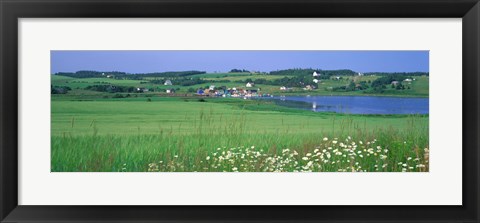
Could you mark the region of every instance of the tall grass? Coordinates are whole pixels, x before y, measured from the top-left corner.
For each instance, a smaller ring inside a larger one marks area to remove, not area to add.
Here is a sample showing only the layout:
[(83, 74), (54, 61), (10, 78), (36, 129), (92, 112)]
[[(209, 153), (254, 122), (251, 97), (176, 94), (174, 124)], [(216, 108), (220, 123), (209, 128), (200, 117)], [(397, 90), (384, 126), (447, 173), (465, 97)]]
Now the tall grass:
[[(330, 116), (332, 121), (332, 129), (324, 129), (319, 127), (317, 132), (298, 131), (309, 123), (302, 123), (296, 126), (282, 125), (273, 132), (249, 127), (246, 113), (241, 111), (227, 118), (214, 114), (212, 108), (206, 111), (202, 109), (196, 118), (184, 117), (192, 125), (189, 132), (181, 131), (182, 126), (164, 128), (159, 126), (158, 132), (148, 134), (143, 133), (123, 135), (117, 134), (99, 135), (96, 119), (91, 122), (91, 134), (75, 134), (71, 131), (60, 135), (52, 135), (52, 149), (51, 170), (55, 172), (60, 171), (74, 172), (81, 171), (108, 172), (127, 171), (131, 172), (160, 171), (214, 172), (233, 171), (263, 172), (284, 171), (290, 172), (303, 171), (401, 171), (405, 172), (416, 171), (428, 171), (428, 121), (418, 116), (412, 115), (405, 119), (407, 123), (406, 127), (400, 130), (394, 126), (385, 126), (381, 128), (367, 128), (367, 123), (351, 118), (344, 118), (336, 120), (334, 115)], [(71, 119), (71, 128), (75, 128), (75, 119)]]

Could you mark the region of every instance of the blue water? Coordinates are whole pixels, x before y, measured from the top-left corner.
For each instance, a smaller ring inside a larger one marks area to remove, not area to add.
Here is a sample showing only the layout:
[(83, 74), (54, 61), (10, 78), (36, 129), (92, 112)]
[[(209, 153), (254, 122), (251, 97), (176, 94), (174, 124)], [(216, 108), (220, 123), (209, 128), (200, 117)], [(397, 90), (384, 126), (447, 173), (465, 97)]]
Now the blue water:
[(273, 99), (284, 101), (289, 101), (306, 102), (296, 106), (295, 103), (285, 103), (286, 106), (299, 108), (300, 109), (308, 109), (317, 112), (332, 112), (354, 114), (429, 114), (429, 98), (416, 98), (394, 97), (357, 96), (287, 96), (285, 97), (274, 97)]

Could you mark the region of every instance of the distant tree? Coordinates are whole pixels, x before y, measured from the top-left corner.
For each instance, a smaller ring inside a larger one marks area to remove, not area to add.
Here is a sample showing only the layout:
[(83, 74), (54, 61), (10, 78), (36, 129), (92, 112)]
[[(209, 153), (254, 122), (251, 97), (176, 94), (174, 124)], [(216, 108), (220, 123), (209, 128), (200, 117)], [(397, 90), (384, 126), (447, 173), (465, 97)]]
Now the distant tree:
[(401, 90), (403, 86), (401, 83), (398, 83), (396, 86), (396, 90)]

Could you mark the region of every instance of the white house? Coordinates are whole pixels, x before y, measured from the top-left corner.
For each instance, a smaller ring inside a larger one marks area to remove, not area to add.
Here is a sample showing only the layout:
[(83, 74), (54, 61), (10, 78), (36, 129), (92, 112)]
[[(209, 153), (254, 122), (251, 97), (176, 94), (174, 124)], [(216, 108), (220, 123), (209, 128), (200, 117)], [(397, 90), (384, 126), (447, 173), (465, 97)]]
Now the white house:
[(246, 85), (246, 87), (253, 87), (255, 84), (252, 82), (248, 82)]
[(310, 85), (307, 85), (302, 89), (307, 90), (311, 90), (314, 88)]
[(364, 74), (359, 72), (358, 75), (359, 76), (364, 76)]
[(209, 90), (214, 90), (215, 89), (215, 85), (210, 85), (209, 88)]
[(314, 72), (313, 75), (313, 77), (321, 76), (316, 72)]
[(171, 93), (175, 93), (175, 90), (173, 89), (166, 89), (166, 93), (171, 94)]
[(412, 82), (412, 79), (408, 78), (403, 81), (407, 82)]
[(288, 89), (284, 86), (280, 87), (280, 90), (286, 90)]
[(172, 84), (171, 80), (166, 80), (164, 84), (165, 85), (172, 85)]
[(318, 83), (320, 81), (317, 79), (313, 79), (313, 81), (314, 83)]

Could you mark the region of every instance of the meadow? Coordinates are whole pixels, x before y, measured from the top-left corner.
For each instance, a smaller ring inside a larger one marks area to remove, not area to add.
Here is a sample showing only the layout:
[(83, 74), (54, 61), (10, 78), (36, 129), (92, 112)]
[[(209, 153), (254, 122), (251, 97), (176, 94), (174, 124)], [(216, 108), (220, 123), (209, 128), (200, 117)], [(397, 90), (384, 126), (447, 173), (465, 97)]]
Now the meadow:
[(167, 97), (142, 95), (135, 97), (116, 99), (83, 92), (76, 95), (52, 95), (51, 112), (51, 172), (81, 172), (85, 171), (102, 172), (143, 172), (148, 171), (173, 172), (309, 172), (314, 171), (337, 172), (361, 172), (365, 171), (400, 172), (421, 172), (429, 170), (428, 115), (353, 115), (329, 113), (319, 113), (279, 106), (269, 101), (247, 100), (232, 98)]

